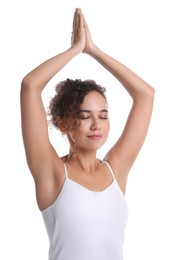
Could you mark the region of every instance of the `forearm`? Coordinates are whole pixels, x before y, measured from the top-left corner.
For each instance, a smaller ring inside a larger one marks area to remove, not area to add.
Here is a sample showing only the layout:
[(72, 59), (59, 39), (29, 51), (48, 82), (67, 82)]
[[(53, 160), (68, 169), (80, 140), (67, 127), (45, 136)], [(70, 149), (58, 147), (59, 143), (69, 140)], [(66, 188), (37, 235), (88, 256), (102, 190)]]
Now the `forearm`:
[(22, 86), (25, 87), (27, 86), (35, 89), (41, 92), (46, 85), (56, 73), (57, 73), (73, 58), (78, 54), (81, 52), (79, 46), (74, 46), (66, 51), (55, 56), (49, 59), (40, 65), (25, 76), (22, 82)]
[(132, 71), (124, 65), (119, 62), (100, 50), (99, 48), (95, 47), (94, 47), (92, 51), (88, 53), (90, 56), (96, 60), (112, 74), (113, 74), (129, 93), (134, 100), (135, 100), (140, 97), (150, 95), (154, 92), (154, 89), (142, 79), (138, 76)]

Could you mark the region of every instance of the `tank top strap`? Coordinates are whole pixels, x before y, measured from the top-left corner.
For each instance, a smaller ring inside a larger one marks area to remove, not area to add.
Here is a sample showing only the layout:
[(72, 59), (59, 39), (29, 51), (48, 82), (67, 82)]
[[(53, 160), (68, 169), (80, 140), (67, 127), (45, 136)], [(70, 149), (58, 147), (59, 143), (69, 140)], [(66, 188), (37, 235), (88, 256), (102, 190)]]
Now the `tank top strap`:
[(68, 174), (66, 164), (64, 162), (64, 166), (65, 178), (68, 179)]
[(115, 179), (115, 177), (112, 169), (110, 165), (107, 161), (103, 161), (108, 167), (112, 176), (113, 176), (113, 179)]

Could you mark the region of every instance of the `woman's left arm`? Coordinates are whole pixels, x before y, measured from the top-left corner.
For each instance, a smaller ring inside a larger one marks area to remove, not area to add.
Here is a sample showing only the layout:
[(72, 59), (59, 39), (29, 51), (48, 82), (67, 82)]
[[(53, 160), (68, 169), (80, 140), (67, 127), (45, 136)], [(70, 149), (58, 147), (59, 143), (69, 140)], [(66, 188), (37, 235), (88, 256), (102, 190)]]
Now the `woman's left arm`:
[(126, 182), (127, 176), (144, 142), (147, 132), (149, 125), (152, 112), (154, 95), (154, 89), (147, 83), (127, 67), (111, 57), (102, 51), (97, 47), (93, 44), (87, 24), (85, 21), (86, 40), (86, 44), (84, 52), (88, 54), (96, 60), (112, 74), (123, 86), (127, 91), (132, 98), (133, 102), (132, 107), (127, 120), (123, 131), (120, 137), (107, 154), (105, 158), (110, 164), (118, 177), (123, 183), (123, 187)]

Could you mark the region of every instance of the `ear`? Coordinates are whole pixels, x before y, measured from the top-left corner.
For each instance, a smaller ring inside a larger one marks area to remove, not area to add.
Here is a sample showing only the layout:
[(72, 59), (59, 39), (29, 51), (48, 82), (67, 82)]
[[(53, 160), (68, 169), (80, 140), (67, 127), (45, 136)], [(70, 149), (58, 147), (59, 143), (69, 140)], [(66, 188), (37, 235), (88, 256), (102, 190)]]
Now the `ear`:
[(59, 127), (61, 132), (64, 133), (65, 133), (65, 128), (62, 126)]

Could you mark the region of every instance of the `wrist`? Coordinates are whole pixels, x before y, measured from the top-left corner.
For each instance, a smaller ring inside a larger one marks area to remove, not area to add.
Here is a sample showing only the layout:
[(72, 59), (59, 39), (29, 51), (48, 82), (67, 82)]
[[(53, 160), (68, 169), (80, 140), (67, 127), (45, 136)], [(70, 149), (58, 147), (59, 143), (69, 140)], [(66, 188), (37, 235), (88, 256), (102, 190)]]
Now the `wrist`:
[(83, 52), (84, 48), (85, 47), (80, 44), (75, 43), (75, 44), (72, 45), (70, 49), (73, 49), (76, 53), (80, 54), (79, 53)]
[(93, 45), (89, 48), (84, 50), (86, 51), (83, 51), (92, 57), (97, 57), (95, 56), (99, 54), (98, 53), (100, 52), (100, 50), (96, 45)]

